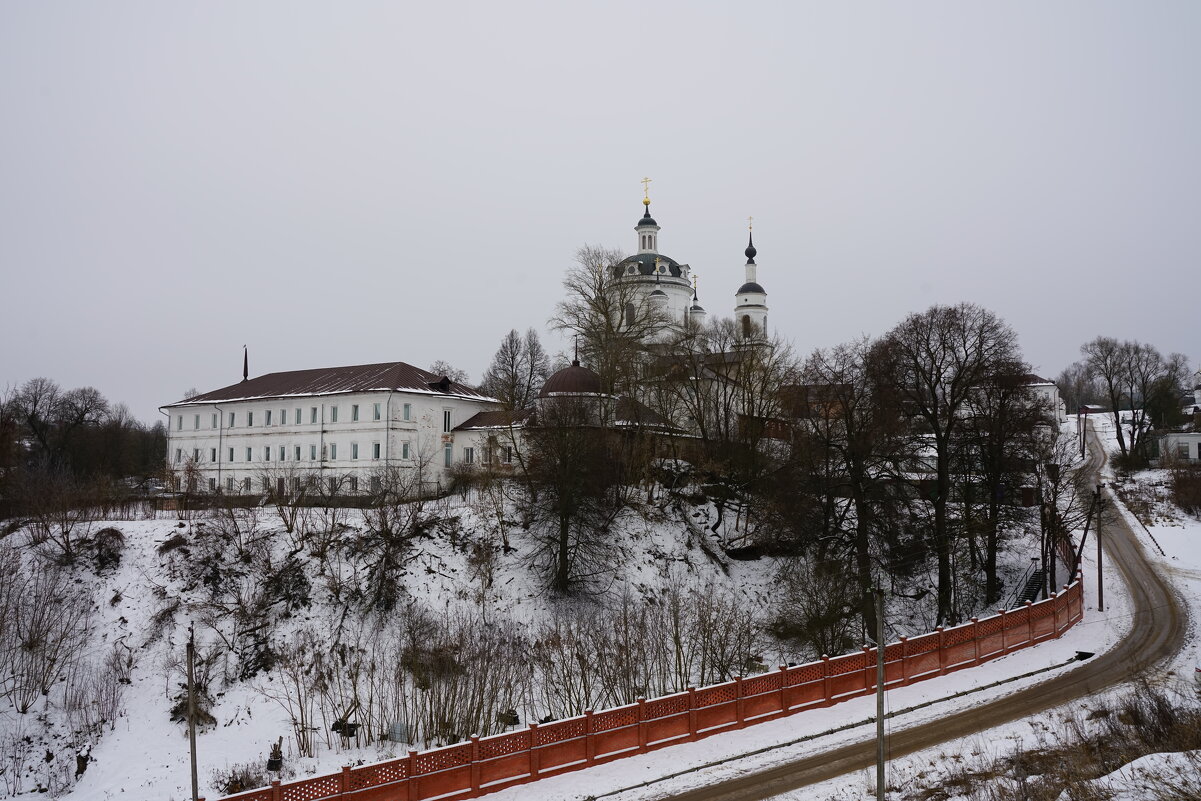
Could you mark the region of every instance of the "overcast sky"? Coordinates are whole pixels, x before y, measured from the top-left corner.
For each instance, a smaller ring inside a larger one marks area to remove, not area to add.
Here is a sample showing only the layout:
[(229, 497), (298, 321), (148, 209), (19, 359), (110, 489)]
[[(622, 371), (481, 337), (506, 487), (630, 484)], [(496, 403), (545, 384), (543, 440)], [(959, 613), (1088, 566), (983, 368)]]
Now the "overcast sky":
[(398, 360), (424, 366), (443, 358), (479, 378), (507, 329), (545, 326), (577, 247), (589, 242), (634, 252), (643, 176), (649, 176), (661, 250), (699, 273), (701, 304), (729, 316), (743, 272), (747, 216), (752, 215), (771, 326), (803, 352), (887, 329), (933, 303), (978, 302), (1012, 323), (1034, 368), (1050, 377), (1078, 357), (1079, 344), (1101, 333), (1201, 356), (1201, 2), (675, 3), (58, 2), (9, 0), (0, 5), (0, 388), (44, 374), (67, 387), (92, 385), (148, 422), (191, 386), (205, 392), (241, 379), (242, 344), (249, 344), (251, 373)]

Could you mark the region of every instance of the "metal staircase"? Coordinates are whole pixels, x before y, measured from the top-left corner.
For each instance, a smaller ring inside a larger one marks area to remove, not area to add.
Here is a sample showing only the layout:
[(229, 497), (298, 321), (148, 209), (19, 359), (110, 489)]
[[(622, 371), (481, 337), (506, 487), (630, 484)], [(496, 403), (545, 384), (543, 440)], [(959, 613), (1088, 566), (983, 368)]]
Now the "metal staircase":
[(1042, 591), (1045, 572), (1040, 568), (1034, 568), (1030, 573), (1025, 583), (1020, 591), (1016, 594), (1011, 608), (1020, 608), (1028, 601), (1032, 602), (1037, 601)]

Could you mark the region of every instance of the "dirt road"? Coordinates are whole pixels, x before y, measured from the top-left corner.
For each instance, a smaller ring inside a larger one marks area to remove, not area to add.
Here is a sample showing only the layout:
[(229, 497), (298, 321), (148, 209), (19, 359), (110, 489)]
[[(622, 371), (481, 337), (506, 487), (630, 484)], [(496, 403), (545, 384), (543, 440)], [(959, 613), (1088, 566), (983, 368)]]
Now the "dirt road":
[[(1187, 627), (1186, 614), (1168, 583), (1150, 566), (1136, 537), (1124, 520), (1107, 523), (1102, 543), (1107, 557), (1121, 569), (1133, 600), (1134, 619), (1130, 634), (1110, 651), (1048, 681), (982, 705), (956, 712), (936, 721), (892, 733), (889, 750), (892, 757), (899, 757), (1044, 711), (1120, 683), (1175, 655), (1183, 644)], [(672, 796), (681, 801), (755, 801), (875, 765), (875, 739), (866, 740), (818, 754), (781, 766)], [(1090, 439), (1090, 458), (1086, 468), (1095, 478), (1105, 459), (1101, 444), (1094, 433)]]

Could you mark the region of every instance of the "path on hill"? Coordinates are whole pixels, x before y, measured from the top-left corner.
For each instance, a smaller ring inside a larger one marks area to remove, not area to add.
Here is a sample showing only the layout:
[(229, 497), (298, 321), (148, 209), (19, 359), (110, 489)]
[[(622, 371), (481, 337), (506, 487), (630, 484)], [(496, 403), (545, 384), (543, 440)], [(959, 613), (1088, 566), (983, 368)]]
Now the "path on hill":
[[(1145, 558), (1142, 546), (1123, 517), (1107, 523), (1103, 538), (1104, 554), (1119, 567), (1131, 594), (1134, 618), (1130, 633), (1109, 652), (1081, 663), (1078, 667), (1038, 685), (928, 723), (891, 733), (888, 752), (894, 759), (1048, 710), (1128, 680), (1132, 676), (1174, 656), (1184, 644), (1188, 616), (1172, 589)], [(790, 763), (671, 796), (679, 801), (756, 801), (875, 765), (875, 737), (811, 756)], [(1099, 482), (1099, 472), (1107, 458), (1102, 444), (1094, 432), (1090, 432), (1088, 470), (1093, 485)]]

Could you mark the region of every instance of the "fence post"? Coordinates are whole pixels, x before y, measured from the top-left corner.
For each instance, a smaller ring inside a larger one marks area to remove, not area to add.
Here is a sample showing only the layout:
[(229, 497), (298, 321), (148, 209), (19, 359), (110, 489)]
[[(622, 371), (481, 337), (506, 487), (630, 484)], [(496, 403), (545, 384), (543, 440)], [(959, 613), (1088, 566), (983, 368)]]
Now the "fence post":
[(996, 611), (1001, 618), (1001, 624), (1002, 646), (1001, 653), (1005, 654), (1009, 652), (1008, 642), (1009, 622), (1007, 618), (1007, 610), (1002, 609)]
[(530, 774), (532, 778), (537, 778), (540, 770), (540, 753), (536, 747), (538, 726), (538, 722), (530, 722), (528, 725), (530, 738), (529, 753)]
[(864, 655), (864, 688), (865, 694), (874, 688), (875, 684), (876, 659), (869, 655), (874, 649), (865, 644), (862, 648)]
[(972, 624), (973, 652), (974, 653), (973, 662), (975, 664), (979, 664), (980, 660), (979, 622), (978, 617), (972, 617), (970, 620)]
[(739, 675), (734, 677), (736, 694), (735, 699), (735, 704), (736, 720), (738, 728), (742, 728), (745, 724), (744, 717), (743, 684), (743, 677)]
[(418, 752), (411, 749), (408, 753), (408, 797), (409, 801), (419, 801), (419, 788), (416, 780), (417, 774), (417, 756)]
[(1033, 605), (1031, 601), (1026, 601), (1027, 617), (1027, 644), (1033, 644), (1035, 637), (1033, 618)]
[(939, 676), (946, 675), (947, 654), (945, 649), (944, 634), (944, 627), (939, 625), (936, 629), (938, 637), (939, 671)]
[(271, 781), (271, 795), (272, 801), (281, 801), (282, 798), (281, 783), (279, 779)]
[(638, 747), (640, 752), (645, 752), (647, 744), (647, 735), (645, 719), (645, 711), (646, 699), (643, 697), (637, 697), (637, 729)]
[(788, 713), (787, 694), (786, 694), (788, 679), (788, 670), (787, 665), (779, 665), (780, 677), (780, 701), (781, 715)]
[(351, 766), (347, 765), (342, 767), (340, 791), (342, 793), (347, 793), (350, 789), (350, 778)]
[(831, 693), (829, 671), (829, 663), (830, 659), (828, 655), (822, 654), (821, 658), (822, 662), (823, 693), (826, 705), (830, 704), (831, 698)]
[(697, 733), (696, 689), (692, 686), (687, 687), (688, 699), (688, 721), (690, 740), (695, 740)]
[(478, 791), (480, 787), (479, 742), (480, 738), (478, 734), (472, 734), (470, 737), (471, 746), (470, 755), (470, 779), (472, 791)]
[(594, 713), (592, 709), (587, 709), (584, 711), (585, 725), (585, 755), (586, 763), (590, 764), (595, 761), (596, 749), (596, 745), (594, 735), (594, 721), (593, 717)]
[(899, 638), (901, 644), (902, 678), (902, 686), (907, 685), (909, 680), (909, 657), (907, 643), (908, 639), (908, 635), (900, 635)]

